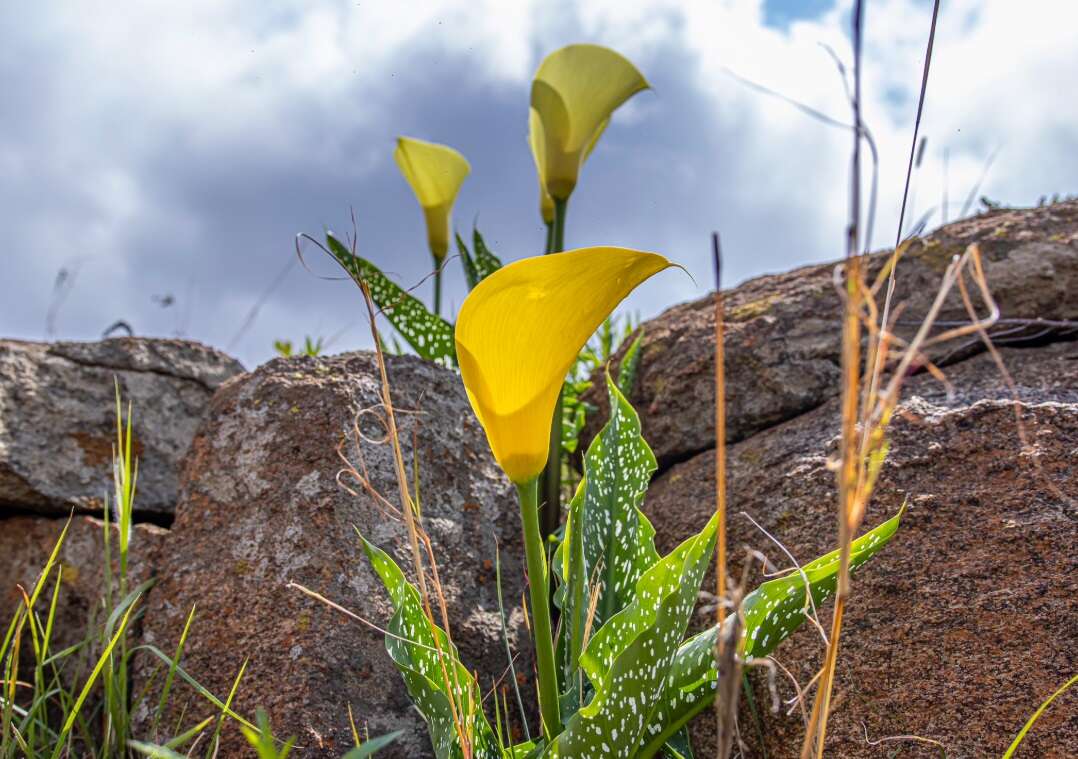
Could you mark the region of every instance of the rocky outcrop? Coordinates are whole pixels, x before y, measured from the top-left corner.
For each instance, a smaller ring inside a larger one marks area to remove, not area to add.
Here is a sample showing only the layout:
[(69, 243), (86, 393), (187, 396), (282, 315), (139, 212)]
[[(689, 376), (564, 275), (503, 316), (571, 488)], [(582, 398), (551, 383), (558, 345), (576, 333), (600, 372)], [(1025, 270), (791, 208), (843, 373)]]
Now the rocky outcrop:
[(15, 510), (65, 516), (71, 509), (89, 513), (100, 512), (112, 475), (112, 450), (115, 439), (115, 382), (125, 399), (133, 402), (135, 447), (140, 463), (136, 507), (140, 517), (168, 523), (177, 497), (179, 464), (217, 386), (243, 370), (239, 363), (218, 351), (191, 341), (122, 338), (86, 343), (40, 343), (0, 340), (0, 515)]
[[(372, 354), (359, 353), (330, 358), (277, 359), (221, 387), (185, 461), (182, 493), (157, 584), (146, 602), (145, 640), (167, 651), (173, 650), (190, 608), (198, 606), (182, 665), (211, 692), (224, 696), (245, 660), (249, 662), (233, 707), (245, 715), (265, 707), (279, 736), (297, 735), (300, 757), (340, 756), (351, 743), (348, 708), (372, 736), (403, 728), (406, 734), (380, 757), (429, 757), (428, 736), (384, 647), (384, 635), (372, 626), (384, 626), (392, 613), (388, 598), (361, 551), (355, 530), (392, 553), (409, 575), (411, 564), (403, 525), (387, 517), (385, 507), (347, 477), (341, 479), (357, 493), (345, 493), (335, 476), (342, 467), (338, 446), (391, 504), (399, 506), (397, 483), (380, 415), (379, 376)], [(507, 663), (501, 639), (493, 564), (496, 544), (501, 546), (505, 601), (512, 609), (510, 625), (513, 644), (527, 652), (519, 606), (523, 575), (517, 510), (511, 485), (496, 466), (457, 375), (412, 357), (389, 357), (389, 373), (406, 464), (418, 483), (422, 515), (436, 554), (454, 636), (465, 662), (478, 671), (484, 690), (503, 676)], [(171, 704), (192, 720), (215, 711), (189, 692)], [(301, 584), (360, 615), (362, 624), (289, 587), (289, 582)], [(222, 755), (238, 755), (243, 738), (232, 728), (223, 738)], [(152, 670), (152, 661), (139, 664), (142, 683)], [(526, 657), (517, 663), (518, 673), (531, 675)], [(354, 423), (365, 437), (357, 452)]]
[[(839, 392), (841, 304), (833, 279), (835, 264), (824, 264), (754, 279), (727, 292), (725, 353), (728, 388), (728, 439), (734, 442), (817, 407)], [(1003, 319), (1073, 319), (1078, 313), (1078, 200), (1035, 209), (995, 211), (952, 224), (913, 244), (900, 262), (896, 300), (905, 304), (899, 331), (908, 334), (928, 311), (946, 264), (973, 242), (980, 243), (987, 275)], [(643, 325), (640, 371), (630, 400), (641, 415), (643, 430), (663, 468), (714, 446), (714, 317), (712, 296), (674, 307)], [(1000, 342), (1046, 338), (1054, 327), (1036, 324), (1023, 330), (1011, 323), (1001, 330)], [(598, 385), (586, 398), (601, 409), (590, 420), (583, 437), (590, 441), (606, 417), (606, 395)], [(953, 354), (954, 345), (931, 355), (944, 364), (980, 350), (975, 339)], [(956, 291), (949, 299), (939, 319), (967, 321), (968, 317)], [(886, 253), (870, 257), (870, 269), (875, 273), (887, 260)]]
[[(909, 508), (896, 539), (854, 579), (854, 595), (847, 609), (827, 747), (830, 756), (876, 757), (881, 750), (864, 739), (913, 734), (941, 741), (954, 757), (999, 756), (1043, 698), (1078, 670), (1078, 512), (1074, 454), (1078, 447), (1078, 345), (1064, 343), (1043, 348), (1002, 350), (1003, 360), (1013, 375), (1019, 400), (1017, 410), (992, 358), (985, 354), (953, 366), (948, 373), (954, 394), (926, 374), (911, 379), (891, 430), (892, 447), (866, 521), (871, 526), (894, 514), (908, 498)], [(798, 561), (807, 561), (835, 547), (836, 487), (826, 457), (836, 451), (839, 416), (837, 399), (813, 411), (755, 435), (729, 449), (730, 554), (739, 564), (746, 545), (763, 551), (780, 567), (790, 563), (762, 530), (782, 542)], [(644, 508), (656, 527), (660, 550), (668, 550), (707, 521), (714, 509), (714, 453), (709, 450), (671, 468), (653, 483)], [(1027, 737), (1024, 756), (1064, 757), (1078, 742), (1073, 695)], [(800, 713), (771, 715), (767, 690), (757, 677), (757, 695), (768, 757), (797, 757), (804, 730)], [(804, 687), (821, 665), (824, 647), (816, 630), (807, 624), (775, 654)], [(713, 717), (707, 714), (694, 724), (695, 749), (704, 757), (713, 753)], [(749, 756), (762, 755), (749, 713), (742, 710), (742, 736), (751, 745)], [(902, 755), (935, 757), (940, 749), (905, 741)], [(780, 699), (792, 699), (795, 688), (780, 674), (777, 682)], [(820, 613), (826, 627), (830, 607)]]

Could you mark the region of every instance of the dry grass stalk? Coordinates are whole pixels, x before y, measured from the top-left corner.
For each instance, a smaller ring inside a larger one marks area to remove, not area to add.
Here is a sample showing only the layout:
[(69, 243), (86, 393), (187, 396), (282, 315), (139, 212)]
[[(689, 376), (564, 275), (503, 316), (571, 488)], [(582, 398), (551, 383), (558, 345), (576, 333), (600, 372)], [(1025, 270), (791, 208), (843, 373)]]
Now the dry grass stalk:
[(462, 716), (473, 711), (472, 694), (469, 688), (467, 711), (456, 701), (461, 690), (457, 669), (451, 658), (448, 666), (452, 671), (452, 679), (446, 664), (447, 654), (442, 649), (436, 629), (420, 544), (424, 545), (431, 565), (434, 589), (438, 602), (442, 625), (447, 640), (452, 646), (452, 638), (445, 598), (429, 538), (419, 521), (416, 504), (411, 497), (408, 486), (409, 480), (403, 457), (383, 351), (376, 321), (376, 310), (367, 282), (360, 278), (358, 282), (366, 304), (381, 381), (380, 386), (389, 440), (391, 444), (401, 504), (400, 510), (404, 518), (418, 586), (426, 618), (430, 624), (454, 725), (465, 759), (472, 759), (472, 724)]
[[(716, 544), (716, 579), (717, 621), (722, 632), (726, 616), (727, 575), (726, 498), (726, 416), (724, 334), (724, 300), (721, 278), (721, 247), (718, 233), (712, 233), (712, 247), (715, 282), (714, 303), (715, 339), (715, 435), (716, 509), (718, 516)], [(736, 677), (732, 686), (728, 686), (722, 679), (723, 672), (740, 671), (737, 657), (741, 624), (735, 623), (737, 635), (728, 639), (725, 634), (720, 634), (715, 645), (715, 656), (720, 675), (720, 689), (715, 702), (720, 758), (727, 757), (733, 740), (733, 729), (736, 724), (736, 703), (740, 676)], [(733, 706), (724, 699), (724, 692), (733, 686)], [(740, 608), (740, 598), (734, 608)]]
[[(890, 324), (878, 324), (874, 297), (883, 279), (870, 288), (864, 280), (863, 259), (857, 256), (846, 260), (845, 314), (843, 332), (842, 456), (836, 466), (840, 497), (839, 510), (840, 568), (829, 643), (820, 678), (821, 682), (809, 721), (801, 757), (822, 756), (845, 607), (850, 593), (850, 545), (861, 526), (887, 451), (886, 429), (899, 402), (903, 383), (913, 370), (928, 365), (924, 352), (930, 346), (973, 333), (984, 333), (1000, 315), (983, 272), (979, 249), (974, 244), (948, 265), (933, 303), (913, 338), (894, 356), (891, 346), (897, 343)], [(929, 336), (949, 294), (957, 287), (965, 291), (967, 274), (974, 281), (988, 314), (978, 317), (967, 292), (963, 299), (973, 322)], [(860, 375), (862, 332), (866, 333), (870, 351), (868, 377)], [(898, 248), (889, 267), (892, 271), (904, 249)], [(890, 366), (886, 382), (883, 372)]]

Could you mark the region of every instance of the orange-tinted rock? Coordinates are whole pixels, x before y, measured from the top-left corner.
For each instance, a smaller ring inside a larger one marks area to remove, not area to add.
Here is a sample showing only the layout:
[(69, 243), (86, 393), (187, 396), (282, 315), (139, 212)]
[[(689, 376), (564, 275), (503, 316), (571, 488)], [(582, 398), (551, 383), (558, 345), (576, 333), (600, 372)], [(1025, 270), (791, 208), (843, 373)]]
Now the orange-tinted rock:
[[(869, 527), (892, 515), (908, 497), (910, 508), (894, 541), (856, 576), (846, 616), (827, 745), (828, 756), (878, 757), (900, 744), (868, 745), (861, 722), (872, 738), (913, 734), (942, 741), (951, 757), (999, 756), (1043, 699), (1078, 670), (1078, 467), (1078, 345), (1063, 343), (1042, 348), (1002, 351), (1017, 384), (1029, 447), (1024, 449), (1017, 432), (1015, 409), (991, 359), (985, 354), (950, 367), (953, 397), (927, 375), (911, 379), (891, 431), (892, 449), (867, 517)], [(779, 566), (789, 566), (780, 551), (740, 513), (747, 512), (803, 563), (833, 548), (836, 540), (836, 487), (826, 461), (838, 440), (838, 404), (833, 400), (817, 410), (757, 434), (730, 448), (730, 557), (740, 563), (744, 544), (763, 551)], [(645, 506), (664, 551), (704, 524), (714, 510), (714, 454), (710, 450), (669, 469), (651, 486)], [(1029, 735), (1020, 757), (1072, 757), (1078, 742), (1078, 692), (1059, 699)], [(755, 677), (768, 757), (798, 757), (803, 731), (801, 717), (770, 714), (770, 698), (759, 676)], [(822, 664), (823, 645), (816, 630), (807, 624), (774, 654), (804, 686)], [(695, 749), (702, 756), (712, 756), (714, 718), (709, 713), (694, 722)], [(748, 712), (742, 708), (741, 733), (751, 747), (747, 756), (761, 756)], [(939, 757), (938, 749), (905, 741), (901, 756)], [(782, 699), (793, 697), (792, 685), (780, 673), (777, 684)], [(820, 616), (828, 627), (831, 605)]]

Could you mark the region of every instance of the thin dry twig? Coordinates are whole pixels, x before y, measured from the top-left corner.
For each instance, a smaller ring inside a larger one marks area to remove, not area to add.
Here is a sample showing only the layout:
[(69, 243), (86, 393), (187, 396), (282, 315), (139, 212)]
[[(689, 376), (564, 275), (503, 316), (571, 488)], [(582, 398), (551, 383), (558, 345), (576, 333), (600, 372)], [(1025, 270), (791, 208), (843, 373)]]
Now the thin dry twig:
[(875, 746), (880, 745), (886, 742), (918, 742), (934, 746), (940, 749), (942, 759), (946, 759), (946, 749), (943, 743), (937, 740), (925, 737), (914, 735), (902, 735), (888, 736), (873, 740), (870, 739), (867, 726), (862, 719), (861, 724), (863, 730), (866, 743), (870, 746)]

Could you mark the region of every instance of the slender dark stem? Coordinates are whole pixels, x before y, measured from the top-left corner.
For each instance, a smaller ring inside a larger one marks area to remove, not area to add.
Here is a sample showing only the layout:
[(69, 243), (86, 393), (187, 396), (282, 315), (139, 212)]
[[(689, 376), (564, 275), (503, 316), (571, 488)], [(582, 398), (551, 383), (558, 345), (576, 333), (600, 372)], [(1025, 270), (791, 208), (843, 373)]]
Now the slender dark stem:
[[(544, 538), (556, 531), (560, 523), (561, 511), (561, 449), (563, 406), (562, 396), (559, 392), (552, 420), (548, 460), (543, 475), (543, 497), (542, 532)], [(564, 232), (567, 207), (567, 200), (555, 200), (555, 217), (551, 229), (550, 254), (564, 251)]]
[(923, 68), (922, 79), (908, 166), (895, 244), (896, 249), (901, 242), (901, 237), (913, 168), (917, 147), (918, 137), (929, 73), (939, 8), (939, 0), (935, 0), (934, 4), (929, 37)]
[(532, 622), (533, 641), (536, 657), (539, 702), (544, 734), (551, 741), (561, 730), (558, 690), (550, 611), (549, 590), (549, 581), (543, 537), (540, 532), (538, 513), (538, 478), (523, 484), (518, 484), (517, 489), (520, 503), (528, 576)]
[(553, 252), (554, 236), (554, 222), (545, 223), (546, 233), (546, 241), (544, 251), (545, 255)]

